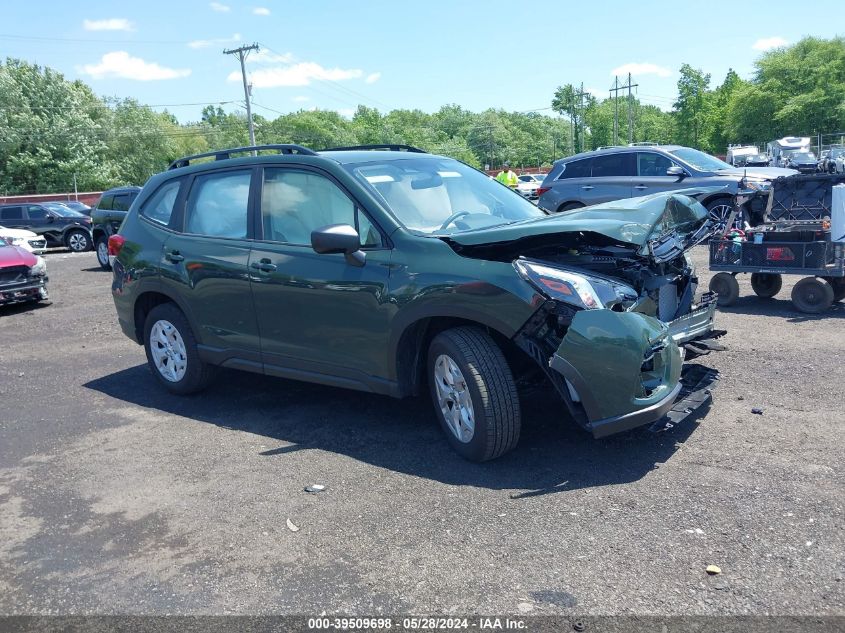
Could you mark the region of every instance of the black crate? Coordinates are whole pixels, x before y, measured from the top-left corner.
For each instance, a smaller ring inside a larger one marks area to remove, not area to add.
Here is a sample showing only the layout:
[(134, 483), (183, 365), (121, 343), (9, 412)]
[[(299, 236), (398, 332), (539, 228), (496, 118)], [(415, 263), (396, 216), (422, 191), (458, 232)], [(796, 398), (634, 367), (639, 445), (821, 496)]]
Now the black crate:
[(729, 240), (711, 241), (710, 248), (710, 266), (728, 266), (745, 268), (786, 269), (821, 269), (835, 263), (835, 244), (828, 241), (804, 242), (765, 242), (758, 244), (751, 242), (736, 242)]

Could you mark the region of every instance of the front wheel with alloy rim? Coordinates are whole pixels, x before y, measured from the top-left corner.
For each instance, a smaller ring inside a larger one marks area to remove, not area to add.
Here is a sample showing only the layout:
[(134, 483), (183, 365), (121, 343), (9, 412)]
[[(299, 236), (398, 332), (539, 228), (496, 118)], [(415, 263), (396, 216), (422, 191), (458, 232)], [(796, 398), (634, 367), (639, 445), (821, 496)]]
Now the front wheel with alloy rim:
[(706, 208), (708, 212), (709, 218), (715, 221), (721, 230), (727, 223), (733, 210), (733, 203), (731, 199), (727, 198), (720, 198), (707, 203)]
[(91, 246), (91, 240), (90, 236), (86, 231), (80, 230), (72, 230), (66, 235), (65, 242), (66, 246), (73, 252), (84, 252), (90, 250)]
[(823, 312), (831, 306), (834, 300), (834, 291), (830, 283), (824, 279), (812, 277), (807, 277), (799, 281), (793, 288), (791, 296), (794, 306), (803, 313), (816, 314)]
[(149, 313), (145, 321), (144, 336), (144, 343), (149, 368), (159, 383), (169, 391), (176, 394), (185, 395), (202, 390), (209, 382), (213, 376), (214, 367), (203, 362), (199, 357), (196, 340), (189, 324), (183, 313), (172, 302), (155, 306)]
[(752, 288), (756, 295), (763, 298), (771, 298), (778, 294), (782, 287), (782, 276), (779, 274), (763, 273), (753, 273), (750, 280)]
[(481, 462), (501, 456), (515, 447), (519, 439), (521, 424), (521, 413), (516, 385), (509, 367), (500, 348), (487, 332), (477, 327), (465, 326), (443, 331), (433, 339), (429, 347), (427, 367), (431, 395), (439, 421), (452, 448), (466, 459)]
[(110, 270), (111, 268), (108, 251), (108, 238), (102, 234), (101, 236), (97, 238), (96, 245), (96, 253), (98, 262), (103, 270)]

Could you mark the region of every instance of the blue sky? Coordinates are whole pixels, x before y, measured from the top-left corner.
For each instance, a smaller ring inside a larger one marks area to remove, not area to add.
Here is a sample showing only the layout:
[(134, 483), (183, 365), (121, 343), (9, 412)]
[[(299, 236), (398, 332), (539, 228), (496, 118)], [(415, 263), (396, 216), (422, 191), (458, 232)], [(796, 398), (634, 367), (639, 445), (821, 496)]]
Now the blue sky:
[(183, 122), (198, 120), (203, 104), (223, 102), (226, 109), (235, 111), (244, 97), (237, 60), (221, 50), (258, 41), (263, 50), (247, 59), (256, 112), (273, 119), (280, 113), (313, 108), (338, 110), (348, 116), (359, 103), (384, 110), (415, 107), (429, 112), (451, 102), (476, 112), (491, 107), (518, 111), (537, 110), (547, 113), (555, 87), (566, 83), (581, 84), (604, 98), (616, 72), (632, 72), (641, 101), (669, 109), (674, 98), (679, 66), (685, 62), (712, 74), (714, 84), (720, 83), (731, 66), (743, 77), (751, 77), (754, 61), (767, 47), (794, 42), (806, 35), (829, 37), (845, 33), (845, 5), (841, 1), (787, 2), (622, 2), (607, 0), (591, 2), (412, 1), (258, 0), (254, 2), (182, 0), (115, 3), (79, 0), (62, 3), (35, 1), (4, 3), (0, 32), (0, 57), (16, 57), (58, 69), (69, 79), (83, 79), (101, 96), (131, 97), (174, 113)]

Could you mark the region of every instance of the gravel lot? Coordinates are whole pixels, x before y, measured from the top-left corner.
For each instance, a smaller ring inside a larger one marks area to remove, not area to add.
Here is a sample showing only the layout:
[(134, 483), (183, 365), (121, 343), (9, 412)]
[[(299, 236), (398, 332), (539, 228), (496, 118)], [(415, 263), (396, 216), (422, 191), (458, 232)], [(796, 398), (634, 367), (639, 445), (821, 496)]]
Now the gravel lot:
[[(52, 305), (0, 308), (0, 614), (284, 613), (431, 614), (724, 614), (845, 615), (845, 556), (843, 454), (845, 366), (845, 304), (818, 318), (796, 313), (787, 298), (796, 278), (786, 278), (780, 298), (765, 301), (752, 295), (747, 276), (741, 277), (742, 299), (718, 317), (730, 350), (702, 359), (723, 373), (710, 411), (700, 420), (657, 436), (643, 430), (597, 442), (568, 421), (552, 397), (527, 403), (522, 442), (514, 453), (484, 465), (468, 464), (450, 451), (426, 399), (405, 401), (236, 372), (224, 372), (209, 392), (193, 398), (172, 397), (156, 386), (146, 368), (143, 349), (120, 334), (109, 290), (110, 274), (98, 270), (94, 254), (57, 252), (47, 255)], [(304, 485), (325, 483), (326, 492), (307, 495)], [(706, 251), (695, 252), (706, 284)], [(722, 575), (707, 576), (705, 566), (720, 565)]]

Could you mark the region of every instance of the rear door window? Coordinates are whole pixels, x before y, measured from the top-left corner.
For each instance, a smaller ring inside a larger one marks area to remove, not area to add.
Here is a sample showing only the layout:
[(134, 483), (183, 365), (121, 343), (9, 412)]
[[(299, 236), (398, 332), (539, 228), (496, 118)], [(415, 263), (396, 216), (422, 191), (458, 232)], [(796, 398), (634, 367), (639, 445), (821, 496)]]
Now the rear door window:
[(591, 173), (592, 177), (630, 177), (636, 175), (636, 161), (634, 152), (622, 153), (597, 156), (592, 159), (592, 166)]
[(559, 179), (584, 178), (590, 178), (591, 163), (593, 159), (588, 158), (570, 162), (565, 164), (563, 173), (559, 177)]
[(23, 219), (23, 207), (18, 206), (16, 207), (7, 207), (0, 210), (0, 220), (12, 220)]
[(187, 220), (185, 229), (187, 233), (236, 239), (245, 239), (247, 234), (249, 197), (251, 170), (234, 170), (197, 176), (193, 182), (187, 205)]

